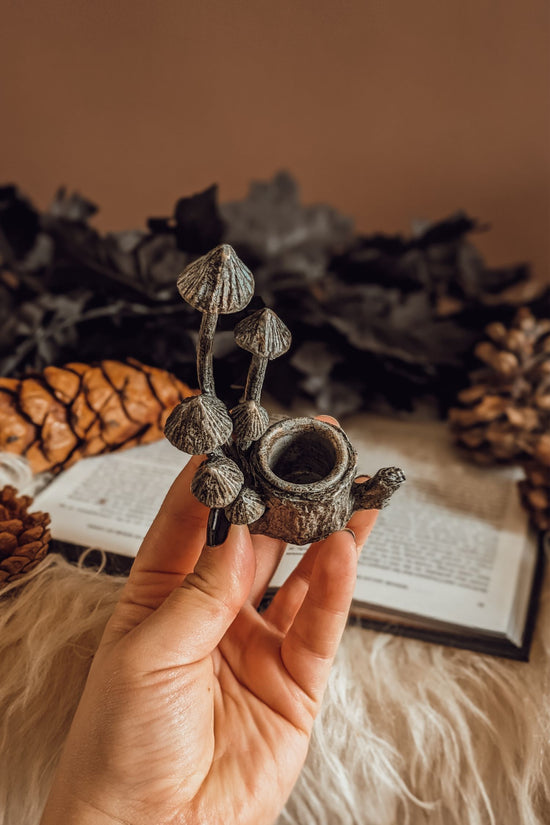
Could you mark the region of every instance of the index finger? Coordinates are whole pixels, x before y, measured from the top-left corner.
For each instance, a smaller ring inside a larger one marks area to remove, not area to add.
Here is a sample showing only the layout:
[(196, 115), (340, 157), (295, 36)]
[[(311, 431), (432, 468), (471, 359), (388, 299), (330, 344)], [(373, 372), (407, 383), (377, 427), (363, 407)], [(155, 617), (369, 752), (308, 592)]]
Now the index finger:
[(198, 501), (191, 492), (191, 482), (198, 467), (203, 460), (204, 456), (193, 456), (172, 484), (157, 515), (147, 533), (139, 550), (131, 570), (130, 577), (143, 572), (154, 572), (186, 574), (193, 569), (204, 545), (206, 527), (209, 509)]

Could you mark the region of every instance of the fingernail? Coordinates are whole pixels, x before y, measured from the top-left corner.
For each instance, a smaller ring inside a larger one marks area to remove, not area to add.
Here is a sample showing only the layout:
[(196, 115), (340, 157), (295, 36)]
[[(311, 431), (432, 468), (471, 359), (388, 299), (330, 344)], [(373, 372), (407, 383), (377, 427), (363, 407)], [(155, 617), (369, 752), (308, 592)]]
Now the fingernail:
[(227, 518), (223, 509), (211, 509), (208, 520), (207, 527), (206, 544), (210, 547), (215, 547), (224, 543), (227, 537), (229, 531), (230, 523)]

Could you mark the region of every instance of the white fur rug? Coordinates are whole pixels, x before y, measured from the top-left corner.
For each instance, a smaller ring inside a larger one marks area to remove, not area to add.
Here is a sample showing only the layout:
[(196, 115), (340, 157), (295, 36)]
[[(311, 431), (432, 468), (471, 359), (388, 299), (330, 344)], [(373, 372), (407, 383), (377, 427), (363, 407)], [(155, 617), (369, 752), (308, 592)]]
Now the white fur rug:
[[(305, 766), (278, 825), (537, 825), (550, 822), (550, 583), (546, 581), (530, 663), (517, 663), (390, 636), (353, 627), (346, 631)], [(122, 580), (79, 569), (52, 554), (31, 574), (25, 585), (13, 585), (0, 596), (0, 825), (37, 825), (61, 745), (79, 697), (93, 653), (116, 600)]]

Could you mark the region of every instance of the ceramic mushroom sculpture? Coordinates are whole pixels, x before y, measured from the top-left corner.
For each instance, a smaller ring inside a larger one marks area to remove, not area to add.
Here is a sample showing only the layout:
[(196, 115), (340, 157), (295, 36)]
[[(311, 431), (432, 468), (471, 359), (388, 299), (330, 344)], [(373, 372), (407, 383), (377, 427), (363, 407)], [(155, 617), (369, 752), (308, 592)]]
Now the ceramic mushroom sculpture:
[(229, 522), (249, 525), (250, 530), (297, 544), (316, 541), (345, 526), (354, 510), (381, 508), (405, 479), (400, 468), (383, 468), (367, 481), (355, 484), (357, 456), (345, 433), (333, 425), (311, 418), (288, 418), (272, 423), (260, 399), (268, 361), (284, 354), (291, 347), (290, 331), (271, 309), (264, 308), (243, 319), (235, 329), (236, 343), (252, 355), (244, 394), (239, 404), (229, 412), (223, 402), (216, 396), (212, 362), (212, 349), (218, 314), (234, 313), (244, 308), (252, 298), (254, 287), (253, 275), (228, 244), (223, 244), (190, 264), (179, 277), (177, 283), (181, 296), (203, 314), (197, 348), (197, 373), (201, 394), (183, 401), (173, 410), (166, 423), (165, 435), (172, 444), (189, 454), (206, 454), (206, 459), (196, 472), (191, 488), (194, 495), (211, 510), (211, 519), (222, 507)]

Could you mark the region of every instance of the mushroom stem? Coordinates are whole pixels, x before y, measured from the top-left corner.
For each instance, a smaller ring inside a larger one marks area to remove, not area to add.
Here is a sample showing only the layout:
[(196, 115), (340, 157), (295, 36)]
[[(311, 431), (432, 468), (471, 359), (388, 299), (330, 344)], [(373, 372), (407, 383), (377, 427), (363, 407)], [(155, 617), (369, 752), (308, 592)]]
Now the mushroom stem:
[(251, 400), (260, 405), (261, 394), (267, 366), (268, 358), (254, 354), (252, 357), (251, 364), (248, 373), (244, 396), (244, 400)]
[(215, 395), (215, 388), (213, 368), (213, 348), (214, 336), (218, 317), (218, 313), (208, 312), (204, 312), (202, 317), (197, 347), (197, 374), (200, 391), (204, 394)]

